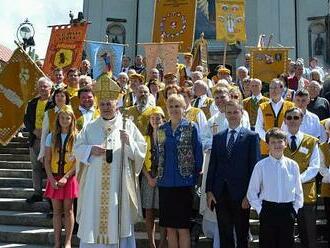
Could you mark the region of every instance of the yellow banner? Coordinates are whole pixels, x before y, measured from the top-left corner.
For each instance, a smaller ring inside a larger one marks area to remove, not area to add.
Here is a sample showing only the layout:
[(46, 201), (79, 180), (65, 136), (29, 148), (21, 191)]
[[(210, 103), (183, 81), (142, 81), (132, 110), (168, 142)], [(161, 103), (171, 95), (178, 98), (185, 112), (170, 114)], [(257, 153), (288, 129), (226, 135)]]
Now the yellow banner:
[(176, 68), (179, 43), (153, 43), (149, 44), (143, 44), (145, 52), (145, 57), (147, 58), (146, 63), (147, 67), (147, 71), (149, 71), (153, 68), (157, 68), (160, 72), (162, 76), (168, 73), (176, 73), (177, 69)]
[(250, 69), (250, 73), (252, 78), (257, 78), (265, 82), (270, 82), (274, 78), (278, 77), (281, 74), (287, 72), (288, 58), (288, 52), (290, 48), (249, 48), (251, 56)]
[(161, 40), (161, 34), (164, 38), (164, 41), (171, 42), (182, 42), (179, 47), (179, 52), (191, 52), (191, 50), (194, 38), (195, 26), (196, 6), (197, 0), (155, 0), (154, 22), (153, 29), (153, 42), (158, 44)]
[(230, 44), (235, 43), (238, 41), (246, 41), (245, 15), (245, 0), (216, 0), (216, 40), (222, 40)]
[(5, 67), (1, 72), (0, 77), (0, 142), (2, 145), (6, 145), (21, 127), (23, 123), (23, 118), (27, 102), (37, 94), (37, 82), (40, 77), (44, 76), (43, 72), (40, 69), (24, 51), (19, 48), (15, 50), (15, 51)]
[(204, 34), (203, 34), (200, 39), (196, 40), (194, 44), (192, 52), (193, 56), (193, 62), (192, 69), (193, 71), (197, 68), (195, 67), (199, 65), (203, 66), (205, 72), (209, 71), (208, 70), (208, 43), (206, 39), (204, 38)]

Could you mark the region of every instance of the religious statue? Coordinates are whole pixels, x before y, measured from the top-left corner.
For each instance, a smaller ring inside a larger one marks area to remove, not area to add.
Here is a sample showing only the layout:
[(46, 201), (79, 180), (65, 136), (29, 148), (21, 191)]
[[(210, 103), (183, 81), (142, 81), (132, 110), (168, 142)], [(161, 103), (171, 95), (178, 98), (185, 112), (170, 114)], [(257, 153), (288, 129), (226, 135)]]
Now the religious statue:
[(317, 38), (315, 39), (314, 46), (314, 54), (318, 56), (318, 55), (322, 55), (323, 53), (323, 48), (324, 44), (323, 37), (322, 39), (320, 32), (318, 35), (317, 33)]

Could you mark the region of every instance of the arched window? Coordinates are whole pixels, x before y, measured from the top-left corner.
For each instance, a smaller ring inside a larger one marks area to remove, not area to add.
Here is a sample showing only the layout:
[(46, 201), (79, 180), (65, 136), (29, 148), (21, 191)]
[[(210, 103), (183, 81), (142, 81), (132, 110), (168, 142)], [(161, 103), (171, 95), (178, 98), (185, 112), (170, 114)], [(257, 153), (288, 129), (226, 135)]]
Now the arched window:
[(126, 31), (124, 25), (120, 23), (114, 23), (111, 23), (107, 26), (106, 33), (108, 36), (108, 42), (111, 43), (116, 43), (125, 44), (126, 42)]

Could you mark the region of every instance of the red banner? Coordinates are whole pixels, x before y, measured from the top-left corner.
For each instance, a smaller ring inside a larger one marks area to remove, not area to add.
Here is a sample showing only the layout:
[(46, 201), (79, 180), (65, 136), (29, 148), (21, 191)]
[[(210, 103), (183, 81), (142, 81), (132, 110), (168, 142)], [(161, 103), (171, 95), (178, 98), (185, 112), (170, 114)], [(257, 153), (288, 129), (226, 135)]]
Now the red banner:
[(79, 68), (82, 60), (83, 45), (86, 37), (87, 28), (88, 24), (86, 21), (82, 23), (57, 26), (52, 27), (52, 31), (43, 68), (43, 70), (47, 75), (51, 76), (55, 68), (62, 68), (64, 71), (64, 76), (71, 67)]

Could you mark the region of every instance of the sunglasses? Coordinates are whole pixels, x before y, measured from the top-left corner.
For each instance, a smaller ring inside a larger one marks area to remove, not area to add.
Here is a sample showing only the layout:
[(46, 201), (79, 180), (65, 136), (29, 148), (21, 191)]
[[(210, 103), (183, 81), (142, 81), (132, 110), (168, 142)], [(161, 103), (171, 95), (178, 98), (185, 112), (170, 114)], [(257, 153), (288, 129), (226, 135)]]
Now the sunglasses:
[(301, 118), (298, 116), (287, 116), (286, 119), (289, 120), (293, 120), (291, 119), (295, 120), (299, 120)]

